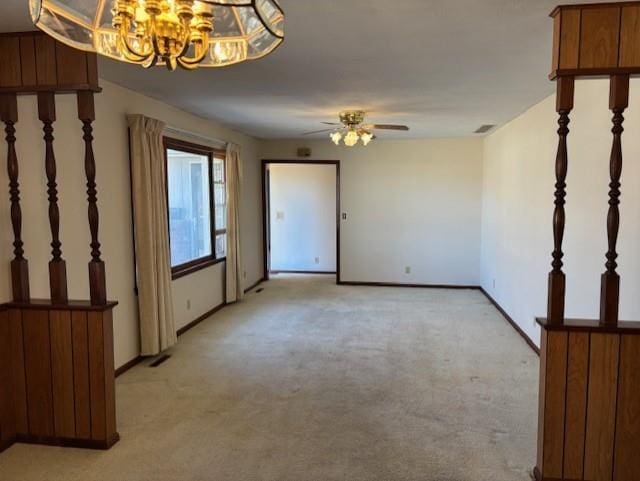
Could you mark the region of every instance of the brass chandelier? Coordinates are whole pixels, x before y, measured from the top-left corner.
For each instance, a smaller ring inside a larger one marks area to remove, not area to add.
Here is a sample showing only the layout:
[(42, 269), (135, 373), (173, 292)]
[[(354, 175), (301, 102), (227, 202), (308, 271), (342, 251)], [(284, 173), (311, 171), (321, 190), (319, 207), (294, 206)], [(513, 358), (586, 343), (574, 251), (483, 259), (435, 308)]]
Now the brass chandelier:
[(276, 0), (30, 0), (30, 8), (33, 21), (36, 26), (59, 41), (77, 49), (94, 52), (121, 61), (138, 64), (147, 68), (157, 65), (164, 65), (170, 70), (180, 67), (191, 70), (197, 67), (220, 67), (263, 57), (279, 46), (284, 38), (284, 13)]

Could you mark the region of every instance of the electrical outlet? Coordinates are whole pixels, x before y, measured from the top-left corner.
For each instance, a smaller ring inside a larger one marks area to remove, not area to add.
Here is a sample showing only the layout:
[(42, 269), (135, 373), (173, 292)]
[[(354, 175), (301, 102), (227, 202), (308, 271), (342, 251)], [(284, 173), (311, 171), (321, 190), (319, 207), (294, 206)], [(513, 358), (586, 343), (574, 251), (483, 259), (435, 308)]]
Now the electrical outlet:
[(315, 257), (315, 264), (319, 264), (320, 262), (320, 261), (319, 257)]
[(343, 213), (342, 214), (342, 220), (347, 220), (347, 213), (345, 212)]
[(189, 298), (186, 303), (187, 310), (190, 310), (191, 308), (191, 301)]
[(405, 269), (405, 274), (410, 274), (411, 272), (411, 268), (410, 266), (406, 266)]
[(243, 271), (243, 277), (245, 280), (247, 276), (247, 272), (245, 271)]

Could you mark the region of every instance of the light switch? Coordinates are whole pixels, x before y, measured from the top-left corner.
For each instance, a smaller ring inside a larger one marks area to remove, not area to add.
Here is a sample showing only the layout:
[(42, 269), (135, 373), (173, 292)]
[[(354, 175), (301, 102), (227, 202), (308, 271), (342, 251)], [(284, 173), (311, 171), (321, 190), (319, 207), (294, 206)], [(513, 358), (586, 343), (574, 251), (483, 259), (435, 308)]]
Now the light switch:
[(277, 211), (276, 214), (276, 220), (284, 220), (284, 212), (280, 211)]

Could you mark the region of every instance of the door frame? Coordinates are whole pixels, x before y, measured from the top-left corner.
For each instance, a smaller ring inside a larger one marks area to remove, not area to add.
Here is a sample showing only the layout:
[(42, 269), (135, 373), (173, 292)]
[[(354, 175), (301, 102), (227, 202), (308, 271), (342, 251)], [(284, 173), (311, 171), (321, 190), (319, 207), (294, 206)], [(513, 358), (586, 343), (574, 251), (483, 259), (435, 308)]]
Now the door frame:
[(269, 189), (267, 183), (267, 167), (271, 164), (298, 164), (303, 165), (307, 164), (314, 165), (334, 165), (336, 169), (336, 283), (340, 285), (341, 279), (340, 230), (341, 219), (340, 192), (340, 160), (292, 160), (262, 159), (261, 168), (262, 196), (263, 237), (263, 280), (269, 280), (269, 255), (268, 250), (269, 236), (268, 227), (270, 223), (268, 206), (269, 200)]

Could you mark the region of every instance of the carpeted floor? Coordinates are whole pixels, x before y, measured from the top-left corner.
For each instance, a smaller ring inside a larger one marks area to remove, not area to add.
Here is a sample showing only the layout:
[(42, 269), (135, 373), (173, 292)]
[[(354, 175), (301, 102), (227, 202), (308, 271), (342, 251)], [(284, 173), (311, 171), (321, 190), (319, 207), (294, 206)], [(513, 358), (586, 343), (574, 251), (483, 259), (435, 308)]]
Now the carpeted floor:
[(359, 481), (527, 481), (535, 459), (538, 358), (479, 291), (351, 287), (336, 286), (330, 276), (280, 276), (263, 285), (264, 292), (249, 294), (245, 302), (226, 308), (183, 336), (168, 361), (155, 369), (142, 364), (117, 379), (118, 423), (122, 440), (107, 453), (17, 444), (0, 456), (0, 481), (254, 481)]

